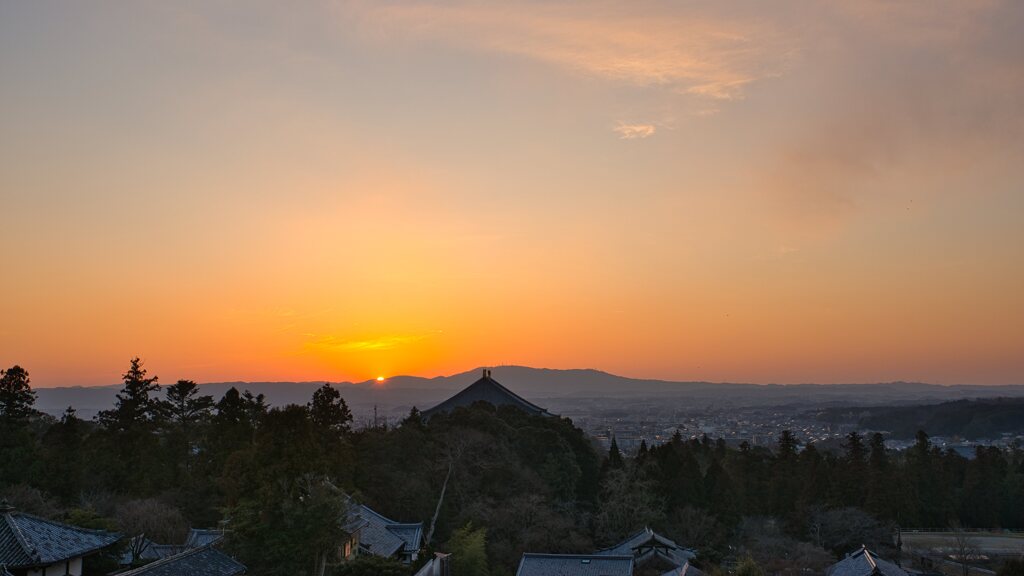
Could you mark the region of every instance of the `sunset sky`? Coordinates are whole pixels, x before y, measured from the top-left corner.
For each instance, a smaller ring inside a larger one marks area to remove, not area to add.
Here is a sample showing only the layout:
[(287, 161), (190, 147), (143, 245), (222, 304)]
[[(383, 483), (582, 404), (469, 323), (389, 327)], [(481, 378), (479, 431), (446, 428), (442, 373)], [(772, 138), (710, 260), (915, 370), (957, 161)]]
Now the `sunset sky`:
[(768, 383), (916, 380), (940, 383), (1024, 384), (1024, 1), (713, 2), (65, 2), (0, 0), (0, 366), (23, 365), (37, 386), (114, 384), (136, 354), (163, 380), (361, 380), (399, 374), (444, 375), (484, 365), (515, 364), (555, 368), (596, 368), (635, 377)]

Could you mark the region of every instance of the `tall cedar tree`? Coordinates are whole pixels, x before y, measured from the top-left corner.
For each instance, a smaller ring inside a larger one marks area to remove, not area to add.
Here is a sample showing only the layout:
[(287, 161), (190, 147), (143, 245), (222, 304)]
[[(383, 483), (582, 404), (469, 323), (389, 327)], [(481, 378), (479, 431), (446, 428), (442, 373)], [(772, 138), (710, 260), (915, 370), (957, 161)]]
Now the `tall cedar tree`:
[(35, 392), (31, 389), (28, 372), (16, 365), (8, 369), (0, 371), (0, 463), (0, 486), (22, 483), (30, 480), (33, 467), (38, 464), (35, 440), (28, 424), (30, 417), (37, 413), (34, 408)]
[(30, 386), (30, 380), (28, 372), (20, 366), (16, 365), (8, 369), (0, 371), (0, 420), (10, 423), (22, 421), (35, 414), (34, 406), (36, 395)]
[(165, 410), (164, 403), (154, 395), (159, 389), (157, 376), (149, 377), (139, 357), (131, 359), (129, 370), (122, 375), (123, 387), (116, 397), (115, 408), (99, 412), (97, 417), (106, 441), (105, 449), (100, 455), (105, 462), (103, 471), (112, 485), (136, 490), (144, 494), (151, 494), (167, 481), (167, 464), (160, 456), (157, 429)]

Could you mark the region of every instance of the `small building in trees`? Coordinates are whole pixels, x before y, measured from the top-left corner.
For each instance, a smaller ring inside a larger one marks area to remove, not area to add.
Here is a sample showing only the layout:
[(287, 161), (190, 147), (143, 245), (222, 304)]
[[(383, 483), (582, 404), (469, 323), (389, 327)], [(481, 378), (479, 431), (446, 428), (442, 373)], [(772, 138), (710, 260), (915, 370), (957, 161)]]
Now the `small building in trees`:
[(223, 540), (225, 533), (223, 529), (208, 529), (190, 528), (184, 547), (188, 549), (216, 544)]
[(554, 416), (545, 409), (526, 400), (502, 385), (492, 378), (490, 370), (485, 369), (481, 378), (442, 403), (422, 412), (422, 417), (425, 421), (437, 413), (447, 413), (459, 407), (469, 407), (478, 402), (486, 402), (496, 407), (507, 406), (513, 406), (531, 415), (548, 416)]
[(515, 576), (634, 576), (634, 558), (630, 555), (582, 554), (546, 554), (524, 553)]
[(343, 560), (348, 560), (357, 555), (364, 554), (396, 559), (408, 564), (416, 561), (423, 542), (423, 523), (401, 523), (387, 518), (365, 505), (351, 503), (345, 528), (350, 537), (339, 547), (339, 557)]
[(122, 538), (119, 534), (106, 531), (85, 529), (45, 519), (17, 511), (4, 503), (0, 503), (0, 573), (5, 571), (13, 576), (81, 576), (84, 558), (116, 544)]
[(699, 576), (699, 572), (695, 568), (689, 567), (689, 563), (696, 555), (693, 550), (680, 546), (673, 541), (646, 527), (614, 546), (598, 551), (597, 554), (617, 556), (628, 555), (632, 557), (638, 569), (642, 568), (644, 572), (655, 574), (669, 574), (678, 575), (679, 571), (685, 569), (685, 573), (690, 576)]
[(908, 576), (908, 573), (896, 564), (880, 558), (865, 547), (862, 547), (831, 566), (826, 571), (826, 576)]

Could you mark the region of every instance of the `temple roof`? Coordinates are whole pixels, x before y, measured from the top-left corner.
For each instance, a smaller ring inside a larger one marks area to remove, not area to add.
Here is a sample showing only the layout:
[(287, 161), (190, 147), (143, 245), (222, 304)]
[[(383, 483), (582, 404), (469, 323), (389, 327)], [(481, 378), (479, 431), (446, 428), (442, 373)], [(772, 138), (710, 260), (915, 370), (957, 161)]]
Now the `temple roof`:
[(145, 565), (139, 568), (118, 574), (118, 576), (234, 576), (245, 573), (246, 567), (223, 552), (211, 546), (206, 546), (190, 549)]
[(908, 576), (907, 572), (895, 564), (880, 558), (863, 546), (862, 548), (848, 555), (843, 559), (830, 567), (825, 573), (829, 576)]
[(412, 553), (418, 551), (423, 537), (423, 528), (422, 523), (399, 523), (385, 517), (364, 505), (359, 504), (351, 506), (350, 515), (350, 520), (346, 525), (357, 527), (360, 532), (359, 540), (362, 547), (371, 554), (385, 557), (389, 557), (402, 552)]
[[(140, 536), (132, 537), (131, 546), (122, 553), (121, 560), (122, 565), (130, 565), (133, 561), (133, 555), (132, 548), (140, 550), (137, 560), (149, 561), (161, 559), (178, 554), (184, 551), (217, 543), (224, 538), (224, 531), (219, 529), (204, 529), (190, 528), (187, 538), (184, 545), (157, 544), (147, 538)], [(143, 541), (141, 546), (136, 546), (138, 538)]]
[(515, 576), (633, 576), (634, 561), (632, 556), (619, 556), (595, 554), (542, 554), (524, 553)]
[(224, 536), (224, 531), (219, 529), (204, 529), (190, 528), (185, 544), (185, 548), (194, 548), (209, 545), (220, 541)]
[(7, 507), (0, 510), (0, 565), (9, 568), (26, 568), (47, 565), (86, 555), (116, 543), (121, 538), (119, 534), (105, 531), (84, 529), (22, 513)]
[(644, 529), (634, 534), (615, 546), (598, 551), (597, 554), (608, 555), (632, 555), (638, 564), (642, 564), (656, 557), (661, 558), (669, 564), (681, 568), (687, 565), (689, 561), (695, 557), (695, 553), (691, 550), (680, 546), (673, 541), (645, 527)]
[(478, 402), (486, 402), (496, 406), (514, 406), (529, 414), (534, 415), (553, 416), (546, 410), (524, 399), (499, 383), (491, 377), (490, 370), (484, 370), (483, 376), (478, 380), (469, 386), (443, 402), (423, 412), (422, 417), (426, 419), (435, 414), (449, 412), (458, 407), (469, 407)]

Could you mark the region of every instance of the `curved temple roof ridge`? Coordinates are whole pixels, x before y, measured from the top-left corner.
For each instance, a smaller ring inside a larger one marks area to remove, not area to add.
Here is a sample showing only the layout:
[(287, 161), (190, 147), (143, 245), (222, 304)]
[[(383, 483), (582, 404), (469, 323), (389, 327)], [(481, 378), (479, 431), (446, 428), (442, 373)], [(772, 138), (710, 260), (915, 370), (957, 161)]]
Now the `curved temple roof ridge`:
[(528, 401), (493, 379), (491, 369), (483, 369), (482, 377), (440, 404), (422, 412), (422, 418), (426, 420), (437, 413), (447, 413), (459, 407), (469, 407), (478, 402), (487, 402), (497, 407), (502, 406), (513, 406), (529, 414), (534, 415), (553, 417), (547, 410)]

